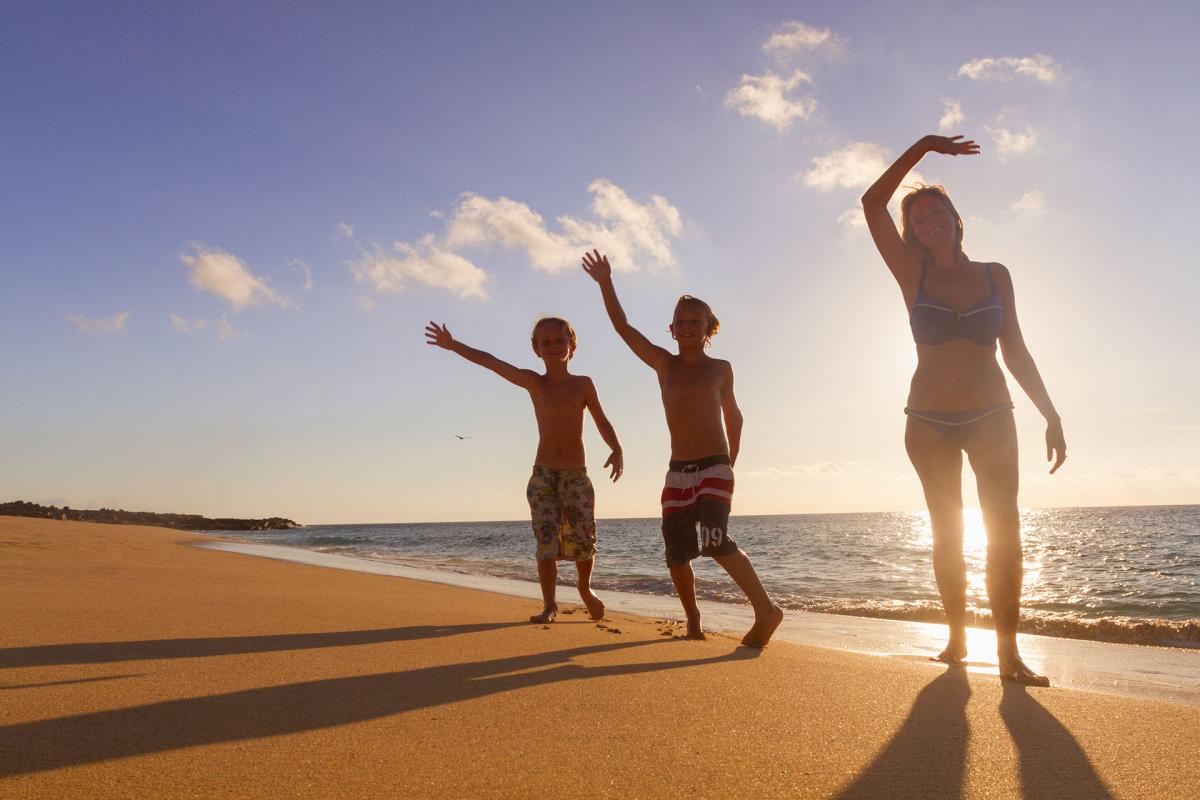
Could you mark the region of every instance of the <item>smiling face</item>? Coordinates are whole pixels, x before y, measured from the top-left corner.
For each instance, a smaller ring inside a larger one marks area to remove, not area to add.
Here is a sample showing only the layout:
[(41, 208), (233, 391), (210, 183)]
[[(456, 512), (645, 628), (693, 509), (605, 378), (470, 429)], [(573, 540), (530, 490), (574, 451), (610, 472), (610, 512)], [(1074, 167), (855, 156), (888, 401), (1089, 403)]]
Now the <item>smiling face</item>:
[(677, 303), (670, 328), (673, 337), (680, 343), (681, 349), (694, 346), (698, 348), (707, 347), (710, 339), (719, 330), (720, 324), (706, 302), (685, 294)]
[(571, 359), (576, 348), (576, 335), (571, 325), (565, 320), (558, 318), (546, 318), (538, 321), (531, 335), (531, 342), (534, 352), (545, 361), (550, 362), (561, 361), (565, 362)]
[(926, 186), (907, 195), (901, 203), (901, 232), (903, 240), (927, 259), (930, 253), (950, 248), (960, 255), (962, 250), (963, 225), (961, 219), (944, 190), (935, 186)]

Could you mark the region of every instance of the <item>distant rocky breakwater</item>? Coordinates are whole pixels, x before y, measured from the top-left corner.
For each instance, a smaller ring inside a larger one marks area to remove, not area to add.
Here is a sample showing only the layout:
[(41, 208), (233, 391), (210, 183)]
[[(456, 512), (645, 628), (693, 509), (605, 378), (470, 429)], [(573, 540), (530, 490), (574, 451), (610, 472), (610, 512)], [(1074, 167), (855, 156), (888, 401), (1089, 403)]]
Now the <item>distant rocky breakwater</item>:
[(277, 517), (257, 519), (209, 518), (199, 515), (146, 512), (104, 508), (97, 510), (84, 510), (67, 507), (46, 506), (19, 500), (0, 504), (0, 515), (32, 517), (126, 525), (149, 525), (189, 531), (251, 531), (284, 530), (304, 527), (293, 520)]

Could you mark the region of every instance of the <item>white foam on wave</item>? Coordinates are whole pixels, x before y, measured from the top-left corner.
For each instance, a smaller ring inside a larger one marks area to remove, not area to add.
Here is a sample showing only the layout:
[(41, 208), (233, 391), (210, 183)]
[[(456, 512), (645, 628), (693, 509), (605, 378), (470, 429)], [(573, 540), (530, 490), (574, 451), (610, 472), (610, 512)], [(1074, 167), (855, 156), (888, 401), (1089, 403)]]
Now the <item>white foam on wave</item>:
[[(1059, 687), (1200, 705), (1200, 652), (1174, 648), (1150, 647), (1021, 634), (1018, 641), (1025, 661)], [(775, 637), (804, 644), (873, 655), (912, 658), (937, 653), (945, 643), (945, 626), (934, 624), (797, 611), (789, 611)], [(413, 579), (514, 596), (540, 601), (540, 589), (536, 583), (491, 576), (425, 569), (378, 560), (316, 552), (288, 546), (222, 541), (196, 543), (197, 547), (332, 568)], [(679, 619), (683, 614), (675, 597), (607, 591), (602, 594), (608, 610), (647, 617)], [(749, 606), (701, 600), (700, 605), (706, 629), (741, 633), (750, 627), (754, 616)], [(968, 630), (972, 672), (996, 674), (994, 633), (974, 628)]]

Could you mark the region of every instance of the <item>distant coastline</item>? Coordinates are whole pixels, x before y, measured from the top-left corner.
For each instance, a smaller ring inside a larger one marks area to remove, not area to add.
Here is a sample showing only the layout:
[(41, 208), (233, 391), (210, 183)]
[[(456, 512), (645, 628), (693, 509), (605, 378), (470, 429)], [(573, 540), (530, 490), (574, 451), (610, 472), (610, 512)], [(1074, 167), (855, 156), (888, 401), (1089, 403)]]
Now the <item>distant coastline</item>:
[(295, 521), (279, 517), (273, 517), (257, 519), (211, 518), (193, 514), (161, 513), (104, 508), (97, 510), (75, 509), (68, 507), (45, 506), (20, 500), (0, 504), (0, 515), (43, 518), (124, 525), (149, 525), (189, 531), (252, 531), (283, 530), (304, 527)]

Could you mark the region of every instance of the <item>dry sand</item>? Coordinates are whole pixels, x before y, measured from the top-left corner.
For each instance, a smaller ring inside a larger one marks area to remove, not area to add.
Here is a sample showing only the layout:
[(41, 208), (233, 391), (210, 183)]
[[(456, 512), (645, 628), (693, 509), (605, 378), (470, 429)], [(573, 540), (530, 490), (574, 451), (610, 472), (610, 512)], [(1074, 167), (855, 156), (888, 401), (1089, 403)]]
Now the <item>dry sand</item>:
[(0, 517), (0, 797), (596, 797), (1195, 798), (1200, 795), (1200, 707), (1053, 689), (1024, 689), (922, 661), (866, 656), (776, 641), (763, 653), (738, 647), (736, 634), (697, 642), (675, 639), (662, 621), (623, 617), (597, 625), (577, 610), (548, 627), (524, 622), (533, 609), (527, 600), (395, 578), (317, 568), (186, 546), (205, 537), (158, 529)]

